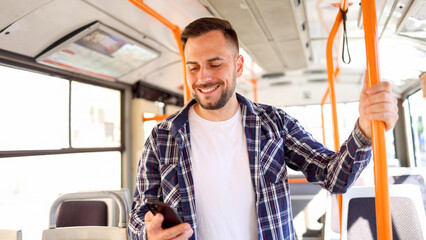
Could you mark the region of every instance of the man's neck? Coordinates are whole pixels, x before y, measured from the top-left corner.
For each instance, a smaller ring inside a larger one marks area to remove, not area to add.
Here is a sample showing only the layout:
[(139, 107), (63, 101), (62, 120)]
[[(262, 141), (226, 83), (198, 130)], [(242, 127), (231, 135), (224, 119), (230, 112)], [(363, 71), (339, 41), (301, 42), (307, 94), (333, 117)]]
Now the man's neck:
[(229, 119), (233, 117), (238, 110), (239, 106), (239, 104), (235, 94), (234, 95), (225, 106), (219, 109), (215, 110), (210, 110), (202, 108), (198, 103), (194, 105), (194, 109), (197, 114), (201, 117), (207, 120), (212, 121), (224, 121)]

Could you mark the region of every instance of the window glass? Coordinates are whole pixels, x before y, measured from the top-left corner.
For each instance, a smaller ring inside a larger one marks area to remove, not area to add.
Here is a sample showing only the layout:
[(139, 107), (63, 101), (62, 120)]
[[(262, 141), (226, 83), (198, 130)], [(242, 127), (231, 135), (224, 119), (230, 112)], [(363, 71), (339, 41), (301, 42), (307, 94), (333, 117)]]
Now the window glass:
[(0, 68), (0, 151), (21, 150), (35, 150), (69, 148), (68, 131), (68, 119), (69, 83), (67, 80), (1, 66)]
[(412, 131), (414, 150), (415, 161), (417, 166), (426, 167), (426, 140), (425, 142), (426, 136), (425, 130), (426, 124), (426, 99), (423, 98), (422, 91), (419, 91), (412, 95), (408, 99), (410, 112)]
[[(306, 106), (295, 106), (283, 108), (287, 113), (296, 118), (305, 129), (313, 135), (316, 140), (323, 143), (323, 136), (321, 114), (321, 105), (308, 105)], [(337, 104), (337, 108), (339, 129), (339, 139), (341, 145), (346, 140), (353, 129), (358, 116), (358, 102), (354, 103), (341, 103)], [(331, 108), (330, 104), (325, 104), (323, 109), (325, 130), (325, 144), (329, 149), (334, 150), (334, 145), (333, 128), (331, 114)]]
[(120, 91), (72, 81), (71, 89), (72, 98), (71, 109), (71, 143), (73, 148), (107, 147), (119, 147), (121, 142), (120, 101)]
[[(295, 106), (283, 108), (287, 113), (296, 118), (305, 129), (313, 135), (316, 140), (323, 143), (323, 137), (321, 115), (321, 105), (309, 105), (307, 106)], [(340, 145), (347, 140), (353, 129), (359, 116), (358, 106), (358, 102), (353, 102), (349, 103), (338, 103), (337, 106), (338, 121), (339, 127), (339, 135)], [(334, 143), (333, 129), (331, 113), (331, 104), (324, 104), (323, 115), (324, 113), (325, 144), (330, 150), (335, 150)], [(390, 159), (395, 157), (395, 153), (393, 131), (389, 131), (385, 133), (387, 157)]]
[[(144, 131), (144, 135), (145, 141), (150, 136), (153, 129), (157, 124), (157, 121), (153, 120), (149, 121), (145, 121), (143, 122), (144, 128), (143, 126)], [(155, 114), (153, 113), (145, 112), (144, 115), (145, 118), (148, 118), (155, 117)]]
[(49, 220), (49, 212), (52, 202), (62, 193), (68, 193), (80, 191), (109, 190), (118, 190), (121, 186), (121, 152), (96, 152), (94, 153), (85, 153), (39, 156), (8, 158), (0, 158), (0, 229), (21, 229), (25, 240), (37, 240), (41, 239), (42, 231), (47, 229)]

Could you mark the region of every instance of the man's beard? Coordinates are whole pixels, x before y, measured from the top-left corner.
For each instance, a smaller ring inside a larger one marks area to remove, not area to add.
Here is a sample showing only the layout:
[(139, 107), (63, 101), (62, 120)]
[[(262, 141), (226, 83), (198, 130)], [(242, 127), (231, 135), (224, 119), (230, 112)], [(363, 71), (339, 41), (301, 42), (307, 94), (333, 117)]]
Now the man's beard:
[[(230, 84), (228, 88), (223, 89), (223, 90), (219, 98), (216, 102), (207, 103), (203, 103), (197, 94), (195, 94), (196, 89), (201, 87), (200, 86), (204, 88), (211, 86), (211, 84), (205, 85), (201, 85), (193, 86), (194, 91), (193, 96), (197, 102), (203, 109), (210, 110), (217, 110), (225, 106), (233, 95), (235, 91), (236, 85), (236, 73), (234, 73), (233, 77), (233, 81), (231, 85)], [(224, 82), (221, 82), (220, 85), (224, 86)], [(217, 84), (212, 84), (215, 85)]]

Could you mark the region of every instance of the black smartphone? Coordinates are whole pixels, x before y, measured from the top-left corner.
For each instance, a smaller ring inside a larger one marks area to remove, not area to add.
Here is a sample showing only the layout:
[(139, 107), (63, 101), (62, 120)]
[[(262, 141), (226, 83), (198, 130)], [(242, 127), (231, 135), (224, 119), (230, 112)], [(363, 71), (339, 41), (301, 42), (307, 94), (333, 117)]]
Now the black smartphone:
[(148, 210), (152, 212), (155, 216), (157, 213), (161, 213), (164, 217), (164, 219), (162, 224), (162, 228), (165, 229), (179, 224), (183, 222), (177, 213), (174, 208), (172, 208), (169, 204), (158, 201), (148, 199), (146, 203)]

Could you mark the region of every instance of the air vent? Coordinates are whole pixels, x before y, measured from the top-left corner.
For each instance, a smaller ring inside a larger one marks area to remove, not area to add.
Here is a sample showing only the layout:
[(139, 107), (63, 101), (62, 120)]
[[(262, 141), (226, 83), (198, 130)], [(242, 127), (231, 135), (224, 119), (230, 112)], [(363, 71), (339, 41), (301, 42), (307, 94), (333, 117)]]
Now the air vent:
[(264, 74), (262, 75), (262, 79), (273, 79), (285, 76), (285, 73), (281, 72), (277, 72), (279, 73), (270, 73)]
[(318, 69), (316, 70), (307, 70), (302, 73), (306, 75), (321, 74), (327, 74), (327, 71), (324, 69)]
[(307, 80), (307, 82), (312, 83), (321, 83), (326, 82), (329, 80), (322, 78), (320, 79), (313, 79)]
[(284, 81), (286, 82), (274, 82), (270, 84), (271, 88), (273, 86), (283, 86), (292, 84), (292, 82)]

